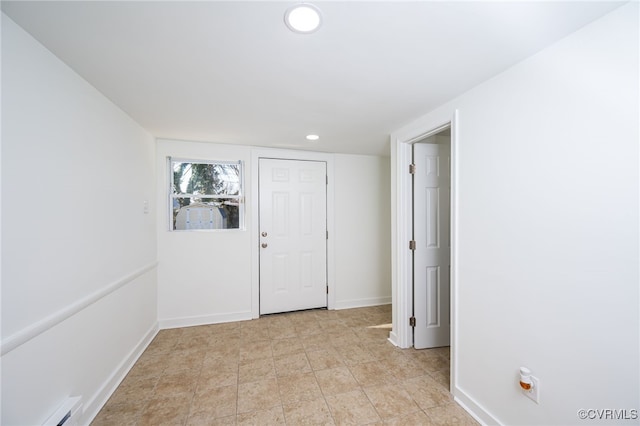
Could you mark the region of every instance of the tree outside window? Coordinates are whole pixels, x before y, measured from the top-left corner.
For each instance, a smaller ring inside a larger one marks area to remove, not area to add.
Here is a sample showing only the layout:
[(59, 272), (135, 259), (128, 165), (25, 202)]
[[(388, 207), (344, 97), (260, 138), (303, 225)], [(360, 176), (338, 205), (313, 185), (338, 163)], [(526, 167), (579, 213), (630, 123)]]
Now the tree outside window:
[(170, 188), (172, 230), (223, 229), (244, 229), (244, 222), (243, 171), (242, 162), (204, 161), (196, 161), (175, 159), (169, 158), (169, 163), (171, 179)]

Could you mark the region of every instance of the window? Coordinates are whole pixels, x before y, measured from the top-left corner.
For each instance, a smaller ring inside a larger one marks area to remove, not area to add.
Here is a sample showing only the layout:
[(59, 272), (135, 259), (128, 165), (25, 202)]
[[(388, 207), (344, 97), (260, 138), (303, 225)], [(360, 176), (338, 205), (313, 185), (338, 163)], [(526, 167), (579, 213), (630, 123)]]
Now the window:
[(234, 162), (212, 161), (194, 161), (168, 158), (171, 179), (170, 184), (170, 190), (171, 230), (230, 229), (244, 229), (243, 167), (241, 161)]

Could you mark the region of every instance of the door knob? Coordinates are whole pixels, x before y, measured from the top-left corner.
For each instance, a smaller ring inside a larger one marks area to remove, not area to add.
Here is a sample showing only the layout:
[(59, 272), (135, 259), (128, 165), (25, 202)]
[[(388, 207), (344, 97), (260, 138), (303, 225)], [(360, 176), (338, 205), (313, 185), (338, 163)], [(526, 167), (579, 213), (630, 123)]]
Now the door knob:
[(267, 232), (262, 232), (261, 235), (263, 237), (267, 237)]
[(261, 246), (262, 248), (266, 248), (268, 246), (267, 243), (262, 243)]

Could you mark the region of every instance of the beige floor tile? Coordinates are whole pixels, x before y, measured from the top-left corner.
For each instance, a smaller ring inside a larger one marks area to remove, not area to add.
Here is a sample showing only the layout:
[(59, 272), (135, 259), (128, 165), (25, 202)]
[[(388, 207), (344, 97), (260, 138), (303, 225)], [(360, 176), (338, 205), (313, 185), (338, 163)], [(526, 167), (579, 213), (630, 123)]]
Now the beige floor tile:
[(285, 326), (268, 326), (268, 334), (270, 339), (288, 339), (297, 337), (297, 333), (295, 328), (292, 324)]
[(376, 357), (364, 346), (360, 344), (350, 344), (352, 345), (337, 346), (336, 348), (348, 366), (376, 360)]
[(378, 359), (382, 359), (396, 356), (403, 353), (407, 349), (401, 349), (388, 342), (386, 338), (385, 339), (377, 342), (372, 342), (367, 345), (367, 348), (374, 353), (375, 353)]
[(342, 321), (339, 317), (332, 319), (326, 319), (319, 322), (319, 326), (325, 331), (331, 333), (338, 333), (342, 332), (349, 331), (349, 329)]
[(335, 330), (337, 331), (330, 330), (326, 332), (332, 345), (337, 347), (342, 346), (349, 346), (361, 343), (358, 337), (350, 328), (345, 326), (343, 330)]
[(212, 419), (230, 416), (236, 414), (238, 389), (236, 385), (232, 386), (217, 387), (212, 389), (207, 389), (196, 393), (191, 403), (190, 413), (190, 417), (198, 415), (203, 418)]
[(320, 321), (335, 320), (339, 320), (340, 316), (339, 311), (333, 310), (317, 310), (319, 311), (315, 311), (315, 315), (318, 320)]
[(214, 367), (203, 367), (198, 380), (198, 388), (205, 388), (209, 389), (222, 386), (236, 385), (238, 382), (238, 366), (234, 364), (230, 365), (225, 364)]
[(252, 360), (241, 363), (238, 370), (238, 383), (246, 383), (261, 380), (276, 378), (276, 372), (274, 362), (272, 358), (264, 358), (262, 359)]
[(210, 329), (212, 334), (218, 335), (220, 334), (224, 334), (237, 333), (241, 327), (242, 321), (238, 321), (234, 322), (230, 322), (214, 324), (208, 326)]
[(478, 424), (467, 412), (454, 402), (446, 405), (430, 408), (424, 411), (435, 425), (442, 426), (457, 425), (474, 426)]
[(182, 336), (179, 341), (175, 348), (179, 350), (188, 350), (193, 349), (206, 350), (210, 344), (212, 340), (211, 336), (207, 334), (208, 335), (196, 335)]
[(237, 426), (259, 426), (268, 425), (270, 426), (285, 425), (285, 420), (282, 406), (277, 406), (267, 410), (255, 411), (249, 413), (239, 414), (237, 417)]
[[(185, 424), (187, 426), (208, 426), (212, 424), (214, 420), (210, 416), (208, 413), (193, 413), (189, 415)], [(235, 421), (235, 416), (233, 416), (233, 417)]]
[(378, 386), (379, 385), (395, 383), (396, 379), (392, 373), (382, 364), (378, 361), (373, 361), (371, 362), (363, 363), (350, 366), (349, 369), (354, 377), (362, 387)]
[(193, 396), (197, 386), (199, 375), (187, 370), (177, 372), (163, 375), (156, 386), (154, 394), (154, 398), (174, 398), (186, 396)]
[(206, 350), (199, 348), (190, 348), (182, 350), (177, 349), (170, 354), (167, 355), (167, 361), (166, 359), (167, 366), (163, 373), (167, 374), (184, 370), (197, 371), (201, 370), (205, 358)]
[(195, 337), (208, 336), (212, 333), (213, 329), (210, 325), (201, 325), (199, 326), (192, 326), (183, 328), (183, 332), (180, 339), (190, 339)]
[(411, 348), (406, 350), (408, 351), (406, 352), (413, 354), (420, 357), (424, 356), (425, 357), (436, 357), (440, 356), (440, 351), (439, 353), (438, 348), (434, 348), (418, 349)]
[(239, 354), (241, 363), (246, 361), (266, 358), (270, 358), (273, 356), (271, 346), (271, 342), (268, 340), (252, 340), (252, 341), (241, 343)]
[(189, 416), (185, 426), (205, 426), (232, 425), (236, 425), (236, 415), (234, 415), (222, 418), (211, 418), (204, 414), (195, 414)]
[(421, 409), (426, 409), (451, 403), (453, 399), (451, 394), (432, 378), (428, 376), (421, 376), (402, 382), (401, 386), (406, 390)]
[(238, 406), (237, 413), (239, 414), (254, 411), (268, 409), (281, 404), (278, 387), (276, 379), (269, 379), (247, 383), (238, 385)]
[(404, 416), (386, 420), (384, 422), (385, 425), (401, 426), (405, 426), (409, 425), (414, 426), (437, 426), (423, 411), (418, 411)]
[(284, 404), (292, 403), (300, 401), (317, 399), (322, 397), (321, 391), (315, 376), (311, 371), (307, 373), (297, 373), (281, 377), (278, 378), (278, 385), (282, 402)]
[(239, 344), (218, 344), (210, 347), (205, 354), (203, 365), (203, 368), (223, 364), (233, 363), (238, 364), (240, 359), (239, 358), (240, 347)]
[(150, 355), (146, 351), (140, 358), (129, 372), (127, 378), (135, 376), (136, 377), (159, 377), (167, 367), (166, 356), (162, 354), (155, 354)]
[(319, 398), (311, 401), (304, 401), (292, 404), (287, 404), (283, 406), (286, 423), (293, 425), (331, 425), (335, 424), (325, 401), (324, 398)]
[(450, 389), (450, 372), (449, 368), (444, 370), (438, 371), (433, 373), (429, 373), (429, 375), (441, 385), (442, 385), (445, 390), (449, 391)]
[(125, 402), (125, 401), (136, 400), (145, 401), (152, 397), (156, 385), (159, 381), (159, 377), (137, 377), (135, 376), (131, 377), (127, 376), (116, 390), (109, 400), (110, 403)]
[(240, 335), (239, 329), (235, 330), (231, 330), (223, 332), (215, 332), (211, 334), (210, 339), (209, 350), (212, 350), (218, 347), (223, 346), (234, 346), (239, 347), (242, 341)]
[(260, 317), (259, 321), (266, 327), (275, 327), (273, 328), (282, 327), (286, 327), (293, 326), (292, 318), (290, 313), (283, 313), (281, 314), (271, 315), (267, 315)]
[(304, 348), (301, 341), (296, 337), (288, 338), (272, 340), (271, 343), (273, 356), (276, 357), (295, 353), (304, 352)]
[(365, 388), (364, 391), (380, 416), (384, 419), (388, 419), (410, 414), (420, 409), (407, 392), (401, 387), (397, 385), (385, 385), (383, 386)]
[(321, 389), (325, 396), (349, 392), (360, 388), (360, 386), (347, 367), (338, 367), (338, 368), (316, 371), (315, 374)]
[(354, 333), (362, 343), (366, 344), (378, 342), (387, 338), (391, 329), (385, 329), (361, 327), (351, 327)]
[(163, 398), (155, 398), (150, 401), (143, 412), (139, 422), (140, 425), (151, 426), (158, 426), (162, 425), (173, 426), (185, 423), (189, 415), (191, 396), (179, 396), (181, 397)]
[(310, 336), (310, 335), (319, 334), (323, 333), (323, 329), (320, 325), (320, 323), (314, 320), (312, 320), (305, 323), (299, 323), (294, 325), (296, 332), (299, 337)]
[(335, 422), (338, 425), (348, 425), (369, 424), (381, 420), (375, 409), (365, 394), (360, 389), (355, 391), (326, 397), (326, 400)]
[(213, 426), (227, 426), (236, 425), (236, 416), (228, 416), (230, 417), (219, 418), (211, 420), (210, 425)]
[(449, 348), (418, 350), (397, 348), (387, 341), (388, 330), (369, 326), (390, 323), (391, 317), (390, 306), (335, 311), (315, 310), (266, 316), (255, 320), (160, 331), (95, 419), (93, 425), (223, 425), (244, 424), (253, 425), (306, 424), (430, 425), (435, 424), (475, 424), (474, 420), (452, 400), (448, 390), (450, 355)]
[(242, 343), (250, 343), (263, 340), (269, 340), (269, 336), (268, 327), (264, 325), (260, 327), (248, 328), (243, 328), (240, 333), (240, 338)]
[(427, 372), (420, 363), (412, 359), (411, 357), (403, 355), (396, 354), (383, 358), (378, 361), (380, 365), (400, 380), (403, 380), (427, 374)]
[(122, 401), (114, 403), (110, 401), (103, 407), (92, 423), (93, 426), (131, 425), (135, 425), (139, 420), (146, 405), (146, 401), (133, 399)]
[(329, 336), (323, 331), (322, 333), (303, 336), (300, 339), (305, 350), (308, 351), (313, 351), (326, 349), (329, 344), (331, 347)]
[(302, 352), (293, 354), (285, 355), (274, 358), (276, 372), (278, 377), (298, 373), (309, 372), (311, 371), (311, 367), (307, 358), (306, 353)]
[(145, 354), (150, 355), (155, 355), (164, 354), (170, 352), (175, 346), (178, 342), (181, 334), (182, 334), (182, 329), (173, 329), (171, 330), (160, 330), (145, 351)]
[(421, 367), (429, 373), (443, 370), (449, 368), (450, 364), (450, 361), (440, 356), (434, 356), (436, 357), (428, 356), (424, 356), (426, 357), (419, 358), (418, 362)]
[(450, 360), (450, 347), (446, 346), (448, 347), (444, 347), (434, 348), (433, 351), (435, 352), (440, 356), (447, 359), (448, 360)]
[(313, 351), (307, 351), (307, 357), (312, 368), (315, 371), (339, 367), (345, 365), (343, 360), (337, 351), (332, 349), (328, 350), (324, 348), (323, 350)]

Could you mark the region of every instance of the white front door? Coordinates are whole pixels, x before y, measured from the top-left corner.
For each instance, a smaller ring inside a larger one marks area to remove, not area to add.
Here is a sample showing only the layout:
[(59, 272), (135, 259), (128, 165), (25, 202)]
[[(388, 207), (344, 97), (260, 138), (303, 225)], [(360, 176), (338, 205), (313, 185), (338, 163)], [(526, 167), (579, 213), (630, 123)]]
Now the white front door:
[(270, 159), (260, 158), (259, 163), (259, 216), (260, 250), (260, 314), (283, 312), (314, 308), (327, 307), (327, 272), (326, 261), (327, 257), (326, 192), (326, 162)]
[(414, 315), (415, 319), (414, 338), (414, 348), (419, 349), (450, 345), (450, 258), (450, 144), (415, 143), (413, 147), (413, 161), (416, 167), (413, 186), (414, 206), (413, 218), (416, 247), (414, 254)]

